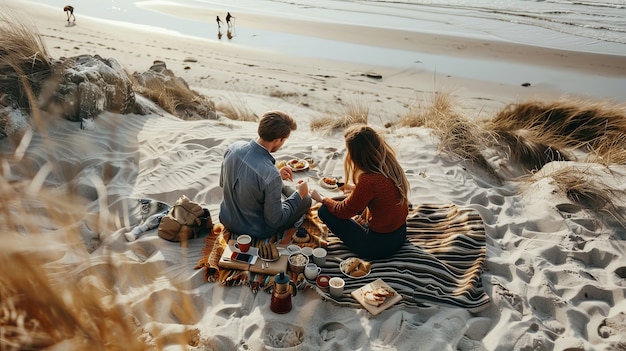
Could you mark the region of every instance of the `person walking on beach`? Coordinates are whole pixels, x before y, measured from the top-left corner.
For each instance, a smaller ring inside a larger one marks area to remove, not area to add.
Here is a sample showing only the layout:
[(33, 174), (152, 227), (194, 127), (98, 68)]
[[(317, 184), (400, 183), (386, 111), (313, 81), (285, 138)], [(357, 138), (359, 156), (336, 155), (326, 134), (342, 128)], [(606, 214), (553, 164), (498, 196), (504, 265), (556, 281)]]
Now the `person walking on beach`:
[(369, 259), (385, 258), (391, 256), (403, 246), (406, 240), (406, 220), (408, 213), (408, 200), (409, 184), (407, 178), (392, 149), (374, 129), (366, 125), (357, 125), (348, 129), (344, 135), (347, 153), (344, 163), (346, 181), (342, 190), (349, 194), (342, 201), (322, 196), (317, 190), (311, 190), (311, 198), (323, 204), (318, 210), (318, 216), (336, 236), (340, 238), (348, 248), (361, 257)]
[(65, 13), (66, 11), (67, 17), (67, 22), (70, 22), (70, 17), (73, 18), (73, 22), (75, 22), (75, 17), (73, 13), (74, 9), (73, 6), (67, 5), (63, 9)]
[(216, 21), (218, 25), (218, 30), (221, 30), (221, 24), (222, 22), (220, 18), (219, 17), (218, 15), (216, 18)]
[(223, 199), (220, 205), (219, 219), (226, 229), (235, 234), (247, 234), (255, 238), (268, 238), (276, 234), (282, 234), (284, 230), (293, 226), (309, 211), (312, 201), (308, 193), (308, 184), (300, 180), (295, 186), (295, 191), (290, 185), (282, 184), (284, 180), (293, 180), (293, 172), (287, 165), (277, 170), (274, 158), (271, 154), (279, 150), (289, 138), (291, 132), (297, 129), (297, 124), (292, 117), (281, 111), (267, 111), (260, 119), (257, 132), (259, 137), (248, 142), (244, 141), (235, 142), (227, 148), (222, 164), (219, 183), (223, 190)]
[(233, 16), (231, 16), (230, 12), (228, 12), (226, 18), (226, 22), (229, 27), (231, 26), (231, 18), (233, 18)]

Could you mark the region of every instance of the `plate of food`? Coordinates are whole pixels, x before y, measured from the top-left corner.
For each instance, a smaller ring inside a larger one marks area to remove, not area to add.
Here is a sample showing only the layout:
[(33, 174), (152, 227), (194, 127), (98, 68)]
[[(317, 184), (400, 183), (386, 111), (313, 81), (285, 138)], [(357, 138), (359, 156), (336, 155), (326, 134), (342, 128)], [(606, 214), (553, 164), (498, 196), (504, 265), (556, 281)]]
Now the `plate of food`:
[(309, 164), (306, 160), (302, 159), (292, 159), (287, 162), (287, 166), (291, 168), (293, 172), (294, 171), (301, 171), (305, 170), (309, 168)]
[(369, 311), (372, 315), (376, 315), (389, 307), (402, 300), (402, 296), (381, 279), (380, 278), (358, 289), (351, 292), (351, 295)]
[(337, 179), (338, 178), (332, 177), (322, 177), (319, 181), (319, 183), (322, 187), (333, 190), (338, 188)]
[(264, 242), (259, 246), (258, 251), (259, 258), (263, 260), (263, 261), (270, 262), (276, 261), (280, 259), (280, 255), (278, 249), (274, 243), (266, 243)]
[(358, 279), (365, 277), (369, 275), (371, 271), (371, 266), (370, 262), (361, 259), (357, 257), (351, 257), (340, 262), (340, 269), (342, 273), (348, 277)]

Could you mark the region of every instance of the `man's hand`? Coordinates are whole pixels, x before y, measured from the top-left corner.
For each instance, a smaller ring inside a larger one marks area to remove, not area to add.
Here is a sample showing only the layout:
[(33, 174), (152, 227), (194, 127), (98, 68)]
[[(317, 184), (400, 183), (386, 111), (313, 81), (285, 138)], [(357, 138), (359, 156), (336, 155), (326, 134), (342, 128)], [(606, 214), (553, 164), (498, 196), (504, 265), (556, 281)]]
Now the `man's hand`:
[(309, 192), (307, 181), (306, 183), (303, 179), (299, 180), (296, 186), (296, 190), (297, 190), (301, 198), (304, 199)]
[(279, 171), (281, 176), (281, 179), (283, 180), (287, 180), (293, 181), (293, 173), (291, 169), (287, 166), (283, 166)]

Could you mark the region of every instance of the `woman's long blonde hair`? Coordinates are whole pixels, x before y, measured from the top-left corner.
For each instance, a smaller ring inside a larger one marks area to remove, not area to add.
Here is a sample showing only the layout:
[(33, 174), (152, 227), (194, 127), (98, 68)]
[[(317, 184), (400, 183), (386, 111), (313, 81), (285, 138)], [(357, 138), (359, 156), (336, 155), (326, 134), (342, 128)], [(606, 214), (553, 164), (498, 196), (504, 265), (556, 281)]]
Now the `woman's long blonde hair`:
[(374, 129), (366, 125), (356, 125), (347, 129), (344, 135), (347, 151), (344, 167), (344, 171), (346, 176), (346, 182), (352, 181), (356, 184), (358, 177), (361, 173), (374, 173), (383, 175), (392, 181), (402, 196), (402, 202), (408, 202), (409, 183), (404, 171), (397, 160), (394, 150), (391, 147)]

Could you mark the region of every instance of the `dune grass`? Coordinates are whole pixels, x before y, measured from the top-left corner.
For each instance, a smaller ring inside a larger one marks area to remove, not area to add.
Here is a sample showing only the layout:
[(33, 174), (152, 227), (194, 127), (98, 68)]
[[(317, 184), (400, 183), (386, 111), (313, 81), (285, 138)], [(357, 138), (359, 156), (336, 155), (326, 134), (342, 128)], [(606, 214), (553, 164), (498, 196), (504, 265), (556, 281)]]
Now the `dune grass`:
[(16, 21), (7, 13), (1, 13), (0, 18), (0, 91), (9, 96), (15, 98), (15, 102), (20, 108), (29, 109), (33, 100), (29, 95), (38, 93), (42, 83), (52, 74), (50, 58), (44, 42), (36, 30), (22, 22)]
[(135, 73), (130, 77), (133, 84), (133, 90), (137, 93), (147, 98), (169, 113), (184, 120), (215, 119), (215, 105), (209, 98), (192, 90), (184, 80), (176, 77), (170, 70), (165, 68), (165, 64), (161, 63), (162, 66), (154, 65), (158, 67), (155, 71), (150, 71), (143, 73)]
[[(3, 269), (0, 279), (0, 350), (37, 350), (41, 349), (86, 350), (147, 350), (162, 349), (168, 344), (188, 345), (193, 335), (182, 333), (179, 337), (152, 335), (142, 328), (133, 314), (131, 306), (118, 300), (116, 285), (121, 273), (113, 256), (99, 256), (99, 262), (95, 262), (87, 250), (80, 228), (91, 214), (86, 212), (85, 200), (56, 188), (46, 189), (45, 179), (51, 173), (60, 177), (59, 167), (53, 158), (40, 170), (33, 169), (29, 180), (15, 181), (10, 165), (25, 160), (33, 131), (19, 135), (12, 153), (0, 153), (0, 230), (2, 237), (0, 248), (0, 265)], [(37, 95), (40, 83), (46, 80), (50, 73), (49, 59), (42, 41), (35, 31), (20, 23), (2, 18), (0, 29), (0, 104), (28, 111), (48, 150), (54, 147), (49, 141), (37, 104)], [(194, 314), (189, 299), (176, 288), (170, 300), (164, 299), (158, 302), (172, 307), (171, 314), (187, 325)], [(106, 208), (106, 190), (100, 181), (99, 201), (103, 206), (93, 227), (102, 236), (110, 235), (114, 229), (114, 222)], [(163, 273), (140, 270), (127, 273), (127, 280), (163, 279)], [(148, 316), (161, 308), (153, 305), (142, 311), (142, 316)]]
[(325, 132), (331, 132), (345, 129), (349, 126), (357, 124), (368, 124), (370, 111), (369, 103), (361, 101), (353, 101), (345, 105), (343, 112), (335, 115), (328, 115), (323, 117), (315, 118), (310, 121), (310, 128), (312, 131)]
[(434, 92), (430, 97), (430, 101), (425, 101), (418, 98), (407, 110), (400, 120), (400, 125), (408, 127), (423, 127), (431, 129), (433, 134), (440, 139), (439, 151), (469, 163), (484, 171), (492, 178), (498, 182), (502, 182), (502, 178), (484, 156), (481, 151), (490, 143), (489, 134), (484, 131), (479, 124), (464, 117), (456, 107), (456, 103), (450, 92)]
[(555, 160), (566, 160), (571, 158), (570, 154), (574, 151), (586, 152), (589, 161), (605, 164), (622, 163), (626, 160), (626, 107), (603, 101), (598, 101), (575, 99), (564, 99), (552, 102), (530, 101), (509, 105), (499, 112), (486, 126), (498, 141), (508, 146), (512, 157), (526, 166), (529, 171), (540, 169), (545, 163)]
[(259, 119), (258, 115), (253, 112), (248, 106), (241, 102), (235, 103), (230, 100), (224, 100), (226, 101), (221, 101), (216, 104), (216, 110), (221, 114), (227, 118), (233, 120), (255, 122), (257, 122)]
[(597, 169), (597, 167), (587, 166), (583, 163), (561, 167), (554, 170), (548, 170), (536, 173), (527, 177), (522, 178), (526, 184), (534, 182), (542, 178), (549, 177), (553, 179), (554, 183), (561, 193), (565, 195), (571, 202), (580, 206), (590, 211), (597, 213), (599, 218), (604, 218), (608, 217), (616, 220), (624, 228), (626, 228), (626, 217), (615, 199), (621, 199), (626, 195), (624, 191), (599, 181), (598, 179), (603, 179), (607, 175), (602, 173), (609, 172), (608, 168)]

